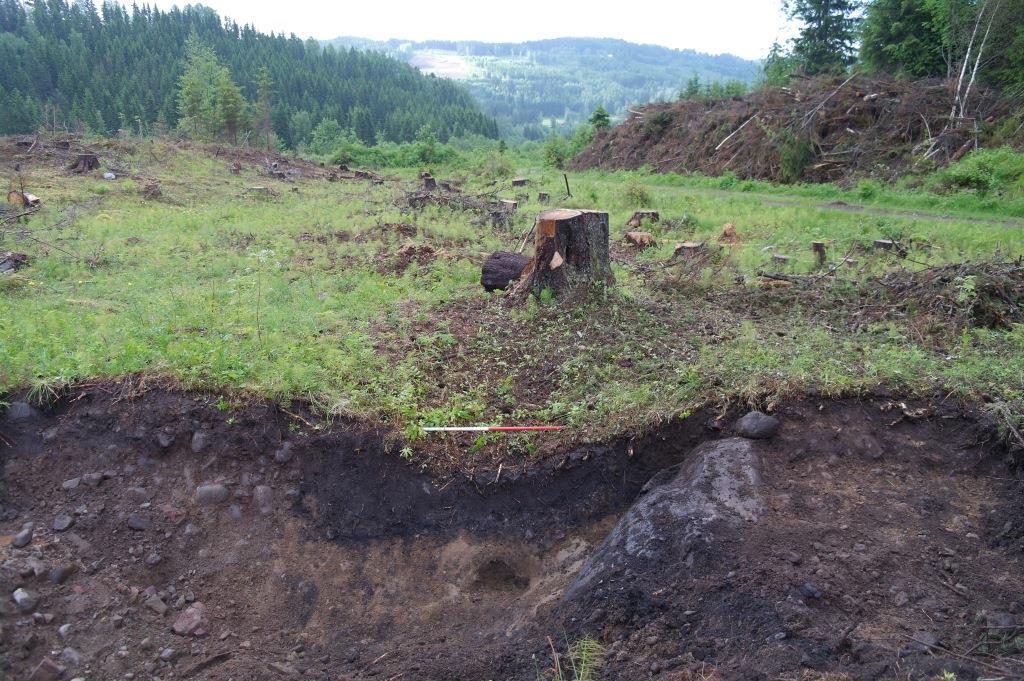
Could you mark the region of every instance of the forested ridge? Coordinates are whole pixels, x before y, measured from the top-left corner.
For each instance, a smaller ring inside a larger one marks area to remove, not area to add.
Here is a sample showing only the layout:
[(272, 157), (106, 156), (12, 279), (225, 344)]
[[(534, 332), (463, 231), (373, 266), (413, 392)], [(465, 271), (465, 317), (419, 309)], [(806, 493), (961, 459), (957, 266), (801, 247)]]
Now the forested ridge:
[[(127, 8), (112, 2), (95, 7), (90, 0), (38, 0), (34, 3), (0, 0), (0, 133), (29, 132), (45, 122), (108, 134), (124, 128), (143, 133), (175, 130), (182, 115), (178, 94), (187, 59), (185, 46), (191, 40), (214, 55), (245, 98), (239, 121), (255, 129), (264, 112), (280, 144), (295, 148), (321, 120), (330, 119), (351, 130), (364, 142), (413, 140), (421, 129), (429, 126), (441, 140), (469, 134), (497, 137), (496, 121), (481, 112), (469, 94), (454, 82), (425, 75), (400, 61), (379, 53), (324, 47), (316, 41), (263, 33), (220, 17), (215, 11), (199, 5), (162, 11), (148, 6)], [(260, 112), (260, 98), (268, 107)], [(263, 76), (263, 91), (257, 86)]]
[(624, 115), (628, 106), (656, 99), (672, 98), (694, 77), (705, 83), (738, 83), (744, 88), (756, 79), (759, 69), (758, 63), (727, 54), (704, 54), (691, 49), (679, 50), (656, 45), (643, 45), (617, 39), (569, 37), (513, 43), (490, 43), (475, 41), (432, 41), (413, 42), (402, 40), (376, 41), (351, 37), (338, 37), (331, 44), (379, 50), (406, 60), (415, 60), (426, 55), (453, 55), (472, 68), (462, 81), (487, 112), (495, 116), (509, 128), (510, 138), (515, 139), (518, 132), (527, 139), (540, 139), (547, 135), (548, 129), (543, 123), (559, 122), (566, 131), (586, 121), (596, 106), (603, 105), (613, 116)]

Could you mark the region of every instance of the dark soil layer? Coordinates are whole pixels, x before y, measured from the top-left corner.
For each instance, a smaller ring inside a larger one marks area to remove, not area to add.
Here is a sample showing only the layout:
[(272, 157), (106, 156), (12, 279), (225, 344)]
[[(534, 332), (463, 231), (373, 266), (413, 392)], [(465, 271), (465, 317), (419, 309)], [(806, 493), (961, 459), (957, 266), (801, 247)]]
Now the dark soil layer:
[[(796, 678), (808, 670), (848, 673), (855, 678), (920, 678), (947, 668), (965, 680), (997, 668), (1021, 672), (1012, 660), (1023, 578), (1020, 553), (1024, 535), (1018, 485), (984, 422), (953, 408), (908, 405), (906, 410), (883, 399), (842, 402), (806, 400), (786, 406), (780, 436), (753, 444), (762, 467), (758, 493), (765, 508), (755, 522), (715, 528), (685, 562), (668, 561), (669, 554), (622, 564), (621, 572), (562, 599), (597, 548), (657, 472), (684, 462), (697, 444), (731, 435), (731, 423), (699, 414), (645, 438), (582, 449), (531, 467), (439, 480), (385, 450), (385, 434), (348, 422), (315, 429), (266, 403), (223, 412), (206, 396), (159, 390), (130, 395), (114, 385), (76, 391), (43, 413), (17, 406), (1, 417), (0, 678), (25, 679), (45, 657), (67, 667), (63, 678), (112, 679), (534, 679), (550, 665), (549, 635), (563, 651), (567, 640), (593, 634), (609, 648), (601, 679)], [(39, 602), (20, 606), (10, 596), (21, 587)], [(13, 546), (25, 523), (35, 523), (29, 544)]]
[[(904, 81), (859, 76), (852, 79), (824, 77), (794, 80), (788, 88), (766, 88), (742, 97), (651, 104), (636, 111), (627, 121), (607, 132), (602, 132), (573, 162), (574, 169), (636, 169), (647, 166), (658, 172), (700, 172), (713, 175), (731, 172), (741, 178), (786, 182), (829, 182), (849, 180), (854, 177), (875, 176), (890, 180), (905, 173), (912, 164), (915, 146), (925, 144), (919, 153), (928, 152), (934, 135), (936, 149), (930, 158), (940, 166), (965, 154), (976, 141), (971, 129), (945, 131), (954, 86), (942, 80)], [(980, 91), (975, 101), (980, 121), (998, 120), (1008, 112), (1011, 104), (991, 91)], [(992, 133), (990, 123), (981, 125), (981, 143)]]

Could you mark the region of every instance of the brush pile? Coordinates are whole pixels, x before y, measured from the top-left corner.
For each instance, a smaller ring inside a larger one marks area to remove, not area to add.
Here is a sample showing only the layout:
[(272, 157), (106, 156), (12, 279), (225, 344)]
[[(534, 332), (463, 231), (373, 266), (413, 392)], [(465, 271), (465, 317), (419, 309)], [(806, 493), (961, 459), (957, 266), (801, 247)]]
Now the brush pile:
[(872, 177), (889, 180), (906, 173), (921, 161), (941, 166), (958, 159), (974, 147), (985, 143), (995, 123), (1010, 112), (1011, 105), (995, 91), (982, 89), (972, 95), (973, 118), (950, 120), (953, 93), (949, 82), (941, 80), (906, 81), (860, 76), (848, 78), (795, 79), (789, 87), (767, 88), (745, 96), (717, 100), (656, 103), (634, 110), (628, 120), (608, 132), (599, 133), (592, 144), (573, 160), (574, 169), (637, 169), (645, 165), (659, 172), (699, 172), (715, 176), (730, 172), (741, 178), (786, 182), (848, 182), (853, 178)]
[(1007, 262), (955, 263), (931, 267), (917, 272), (894, 271), (876, 280), (880, 287), (874, 290), (881, 298), (899, 302), (898, 308), (907, 313), (916, 313), (944, 326), (954, 335), (968, 328), (1011, 329), (1013, 325), (1024, 322), (1024, 262), (1018, 260)]

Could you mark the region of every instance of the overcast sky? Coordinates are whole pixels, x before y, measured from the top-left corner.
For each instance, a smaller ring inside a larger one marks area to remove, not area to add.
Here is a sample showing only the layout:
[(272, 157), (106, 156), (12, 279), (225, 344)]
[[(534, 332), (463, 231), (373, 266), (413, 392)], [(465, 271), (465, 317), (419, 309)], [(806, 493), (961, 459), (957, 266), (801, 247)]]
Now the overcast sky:
[[(322, 0), (206, 0), (201, 3), (243, 24), (252, 23), (257, 29), (325, 39), (344, 35), (380, 39), (452, 39), (509, 42), (568, 36), (609, 37), (711, 53), (730, 53), (755, 60), (764, 56), (775, 39), (789, 37), (780, 7), (782, 0), (632, 0), (628, 2), (557, 0), (349, 0), (326, 2)], [(188, 4), (180, 0), (155, 0), (160, 8)]]

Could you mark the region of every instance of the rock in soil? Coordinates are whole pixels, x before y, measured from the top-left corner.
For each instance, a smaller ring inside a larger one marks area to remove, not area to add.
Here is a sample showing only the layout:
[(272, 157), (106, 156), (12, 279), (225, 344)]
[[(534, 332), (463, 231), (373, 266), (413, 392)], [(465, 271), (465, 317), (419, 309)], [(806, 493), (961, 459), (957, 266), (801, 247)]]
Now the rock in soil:
[(200, 430), (194, 432), (191, 441), (191, 448), (194, 453), (202, 453), (209, 446), (210, 438), (210, 434), (206, 431)]
[(31, 528), (27, 528), (20, 531), (14, 536), (11, 542), (12, 546), (16, 548), (22, 548), (31, 543), (33, 536), (33, 531)]
[(12, 596), (19, 609), (23, 612), (27, 613), (35, 609), (39, 601), (39, 597), (33, 592), (22, 588), (18, 588), (13, 592)]
[(152, 528), (152, 523), (149, 519), (142, 515), (137, 513), (131, 513), (127, 519), (127, 526), (131, 529), (137, 531), (145, 531)]
[(192, 635), (201, 627), (205, 610), (205, 606), (200, 602), (196, 602), (191, 605), (177, 618), (172, 626), (174, 633), (184, 636)]
[(161, 616), (165, 614), (168, 610), (168, 606), (159, 596), (155, 594), (146, 599), (145, 604), (149, 609)]
[(292, 442), (284, 442), (275, 452), (274, 457), (276, 462), (282, 464), (288, 463), (293, 457), (292, 446)]
[(271, 487), (264, 485), (259, 485), (254, 488), (253, 493), (253, 502), (260, 514), (267, 515), (273, 513), (274, 508), (273, 503), (273, 492)]
[(57, 681), (64, 674), (64, 668), (49, 658), (45, 658), (38, 663), (27, 681)]
[(9, 421), (19, 421), (31, 419), (36, 415), (36, 412), (28, 403), (20, 401), (15, 401), (10, 403), (4, 415)]
[(62, 532), (70, 528), (74, 523), (74, 518), (70, 515), (66, 513), (62, 513), (55, 517), (52, 524), (52, 529), (57, 532)]
[(742, 437), (753, 439), (768, 439), (774, 437), (777, 433), (781, 425), (779, 419), (766, 415), (759, 411), (751, 411), (736, 422), (736, 433)]
[(217, 505), (228, 500), (229, 494), (228, 488), (221, 484), (209, 484), (196, 487), (195, 498), (196, 502), (201, 505)]

